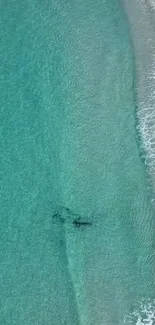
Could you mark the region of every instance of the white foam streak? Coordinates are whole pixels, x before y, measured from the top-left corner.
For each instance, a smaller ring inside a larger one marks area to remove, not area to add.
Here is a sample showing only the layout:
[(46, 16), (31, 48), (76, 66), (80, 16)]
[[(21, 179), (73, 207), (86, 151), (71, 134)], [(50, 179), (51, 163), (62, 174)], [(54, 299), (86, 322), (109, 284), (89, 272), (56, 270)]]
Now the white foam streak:
[(152, 179), (154, 187), (155, 189), (155, 31), (154, 33), (155, 25), (155, 1), (149, 0), (122, 0), (126, 10), (128, 17), (130, 26), (131, 34), (135, 55), (137, 75), (137, 102), (138, 106), (137, 111), (138, 125), (137, 129), (142, 141), (142, 146), (144, 150), (145, 154), (145, 163), (151, 179)]
[(129, 324), (136, 325), (154, 325), (155, 323), (155, 300), (148, 300), (144, 302), (144, 301), (139, 302), (139, 306), (129, 315), (126, 316), (124, 320), (124, 324), (129, 325)]
[(153, 179), (154, 181), (155, 179), (155, 61), (153, 65), (149, 70), (150, 70), (146, 76), (146, 90), (144, 87), (143, 91), (147, 93), (145, 100), (140, 102), (139, 105), (137, 114), (139, 123), (139, 131), (141, 135), (145, 152), (146, 152), (145, 163), (148, 167), (148, 171)]

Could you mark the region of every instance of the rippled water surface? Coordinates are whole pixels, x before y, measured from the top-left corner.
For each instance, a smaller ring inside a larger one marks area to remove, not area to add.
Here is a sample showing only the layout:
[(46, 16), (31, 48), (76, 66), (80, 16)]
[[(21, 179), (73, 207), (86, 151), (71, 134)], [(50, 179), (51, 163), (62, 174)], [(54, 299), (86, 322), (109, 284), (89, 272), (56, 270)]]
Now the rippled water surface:
[(119, 2), (113, 0), (79, 1), (28, 1), (0, 2), (0, 60), (0, 110), (1, 114), (0, 123), (0, 220), (0, 322), (4, 325), (40, 325), (94, 325), (153, 324), (155, 291), (154, 280), (155, 263), (154, 258), (154, 209), (152, 201), (153, 196), (147, 174), (147, 170), (141, 155), (140, 143), (145, 142), (142, 133), (136, 132), (141, 126), (137, 116), (137, 99), (134, 91), (136, 78), (135, 48), (129, 22)]

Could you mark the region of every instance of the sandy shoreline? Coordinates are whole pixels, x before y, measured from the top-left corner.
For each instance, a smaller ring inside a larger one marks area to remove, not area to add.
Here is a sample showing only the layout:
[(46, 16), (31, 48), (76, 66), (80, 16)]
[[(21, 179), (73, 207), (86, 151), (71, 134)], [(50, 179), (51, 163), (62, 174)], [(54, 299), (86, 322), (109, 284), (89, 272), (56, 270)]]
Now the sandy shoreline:
[(128, 19), (130, 28), (132, 42), (134, 50), (135, 59), (136, 67), (136, 76), (137, 98), (138, 104), (137, 113), (139, 124), (138, 128), (140, 132), (145, 153), (145, 160), (147, 167), (149, 173), (153, 182), (153, 186), (155, 189), (155, 119), (155, 38), (154, 34), (155, 22), (155, 4), (153, 1), (139, 0), (122, 0), (122, 3), (125, 9)]

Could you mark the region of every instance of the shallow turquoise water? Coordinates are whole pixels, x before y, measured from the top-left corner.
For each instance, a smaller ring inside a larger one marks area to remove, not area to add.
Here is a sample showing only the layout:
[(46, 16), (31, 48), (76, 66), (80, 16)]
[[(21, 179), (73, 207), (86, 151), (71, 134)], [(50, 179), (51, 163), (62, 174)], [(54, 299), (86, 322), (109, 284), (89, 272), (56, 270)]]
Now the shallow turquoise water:
[[(133, 311), (135, 303), (140, 300), (154, 299), (155, 292), (154, 281), (154, 213), (151, 203), (151, 194), (148, 190), (147, 176), (139, 150), (135, 126), (134, 64), (127, 23), (119, 4), (114, 1), (56, 2), (25, 2), (7, 4), (1, 1), (1, 38), (0, 55), (1, 59), (0, 74), (1, 112), (0, 127), (1, 141), (0, 174), (1, 178), (0, 189), (1, 202), (0, 207), (1, 224), (0, 231), (1, 258), (0, 269), (0, 284), (1, 290), (0, 319), (2, 324), (44, 324), (121, 325), (125, 316)], [(73, 222), (75, 213), (80, 215), (84, 220), (91, 221), (92, 226), (79, 228), (74, 227)], [(59, 212), (61, 218), (52, 219), (54, 211)]]

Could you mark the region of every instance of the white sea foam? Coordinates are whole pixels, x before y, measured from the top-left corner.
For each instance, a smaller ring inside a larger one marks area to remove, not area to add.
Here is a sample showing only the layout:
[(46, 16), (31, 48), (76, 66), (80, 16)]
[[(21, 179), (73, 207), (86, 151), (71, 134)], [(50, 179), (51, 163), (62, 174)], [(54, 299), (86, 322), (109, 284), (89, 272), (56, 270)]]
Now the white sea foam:
[(154, 325), (155, 323), (155, 298), (154, 300), (148, 299), (147, 301), (143, 300), (139, 302), (133, 312), (126, 316), (124, 320), (124, 324), (129, 325)]
[(155, 61), (154, 59), (154, 63), (151, 68), (150, 66), (146, 77), (146, 88), (143, 88), (143, 91), (147, 93), (147, 94), (143, 101), (140, 101), (138, 107), (137, 113), (138, 121), (139, 124), (137, 128), (141, 136), (143, 142), (143, 146), (146, 153), (145, 162), (148, 168), (147, 168), (149, 173), (155, 181)]
[(136, 67), (137, 73), (137, 81), (136, 85), (137, 89), (137, 112), (138, 124), (137, 128), (142, 140), (142, 146), (144, 150), (145, 162), (147, 169), (155, 187), (155, 38), (154, 34), (155, 22), (155, 0), (122, 0), (126, 10), (129, 22), (131, 34), (132, 41), (135, 54)]

